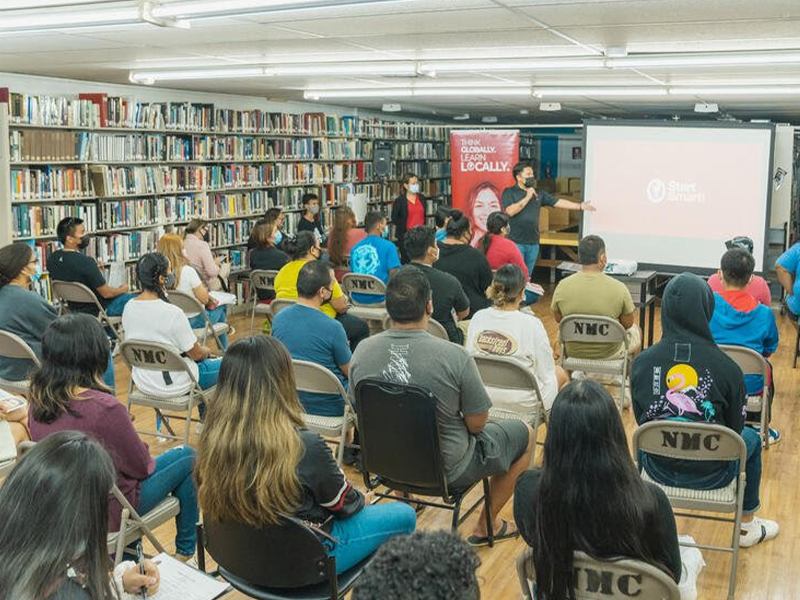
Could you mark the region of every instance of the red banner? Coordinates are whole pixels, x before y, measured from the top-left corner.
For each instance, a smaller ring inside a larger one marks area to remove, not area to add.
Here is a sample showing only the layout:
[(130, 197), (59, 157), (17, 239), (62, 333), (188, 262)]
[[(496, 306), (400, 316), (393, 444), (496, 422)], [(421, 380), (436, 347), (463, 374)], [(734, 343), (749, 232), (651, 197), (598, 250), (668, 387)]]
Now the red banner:
[(453, 207), (462, 211), (469, 219), (472, 225), (473, 236), (472, 243), (476, 244), (486, 231), (486, 221), (490, 213), (503, 209), (500, 200), (504, 189), (514, 184), (511, 170), (519, 159), (519, 130), (455, 130), (450, 133), (452, 191)]

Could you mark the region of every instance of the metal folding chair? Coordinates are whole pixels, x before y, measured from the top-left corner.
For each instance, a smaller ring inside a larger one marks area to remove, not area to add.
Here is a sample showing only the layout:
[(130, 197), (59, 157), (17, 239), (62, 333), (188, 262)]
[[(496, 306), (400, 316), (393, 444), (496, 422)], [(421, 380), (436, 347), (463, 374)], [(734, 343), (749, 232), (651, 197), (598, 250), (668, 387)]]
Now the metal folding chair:
[[(15, 334), (6, 331), (0, 330), (0, 357), (14, 359), (30, 360), (36, 368), (40, 365), (40, 361), (28, 344), (21, 338)], [(29, 380), (12, 381), (0, 378), (0, 387), (10, 393), (17, 394), (25, 396), (29, 396)]]
[(764, 386), (761, 395), (748, 395), (747, 404), (747, 412), (760, 412), (760, 421), (753, 422), (747, 421), (751, 424), (758, 425), (763, 448), (769, 449), (770, 442), (769, 427), (771, 412), (772, 397), (769, 389), (768, 382), (771, 376), (769, 364), (763, 356), (754, 350), (742, 346), (720, 345), (719, 347), (739, 366), (745, 376), (750, 375), (759, 375), (763, 377)]
[(58, 299), (59, 314), (64, 314), (69, 308), (69, 303), (90, 304), (94, 305), (98, 311), (97, 318), (101, 324), (112, 329), (117, 337), (118, 341), (124, 340), (124, 333), (122, 327), (122, 318), (107, 315), (104, 308), (90, 288), (81, 283), (56, 280), (51, 280), (51, 290), (54, 297)]
[(224, 348), (219, 336), (230, 332), (230, 326), (226, 323), (220, 323), (212, 324), (205, 308), (194, 295), (174, 290), (169, 290), (167, 294), (169, 302), (180, 308), (189, 319), (199, 315), (203, 316), (205, 323), (205, 327), (192, 329), (200, 344), (205, 344), (209, 336), (214, 337), (218, 350), (224, 353)]
[(377, 328), (382, 326), (388, 316), (384, 300), (373, 303), (363, 303), (354, 298), (354, 293), (369, 296), (385, 297), (386, 285), (381, 279), (371, 275), (353, 273), (351, 272), (343, 276), (341, 285), (352, 306), (348, 313), (371, 323), (377, 324)]
[(280, 311), (293, 305), (297, 303), (297, 299), (281, 298), (275, 298), (270, 305), (271, 309), (271, 315), (274, 320), (275, 317)]
[(253, 298), (251, 310), (250, 334), (252, 334), (254, 327), (255, 314), (264, 314), (268, 320), (272, 313), (271, 304), (259, 303), (258, 291), (275, 293), (274, 281), (278, 271), (274, 270), (255, 270), (251, 271), (249, 277)]
[[(437, 338), (449, 341), (449, 337), (447, 332), (441, 324), (433, 318), (429, 318), (427, 329), (427, 332)], [(383, 322), (383, 330), (387, 330), (391, 328), (392, 323), (391, 318), (387, 315)]]

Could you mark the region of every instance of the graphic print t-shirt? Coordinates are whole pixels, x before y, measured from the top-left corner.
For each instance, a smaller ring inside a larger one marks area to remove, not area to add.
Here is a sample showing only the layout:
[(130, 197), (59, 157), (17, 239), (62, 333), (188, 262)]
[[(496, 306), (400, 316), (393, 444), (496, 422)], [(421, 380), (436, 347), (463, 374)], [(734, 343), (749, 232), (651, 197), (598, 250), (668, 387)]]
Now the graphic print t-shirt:
[[(390, 270), (401, 266), (397, 248), (392, 242), (374, 235), (370, 235), (353, 247), (350, 253), (350, 266), (353, 273), (372, 275), (380, 279), (385, 283), (388, 282)], [(383, 302), (384, 296), (378, 296), (354, 293), (353, 298), (358, 302), (369, 304)]]

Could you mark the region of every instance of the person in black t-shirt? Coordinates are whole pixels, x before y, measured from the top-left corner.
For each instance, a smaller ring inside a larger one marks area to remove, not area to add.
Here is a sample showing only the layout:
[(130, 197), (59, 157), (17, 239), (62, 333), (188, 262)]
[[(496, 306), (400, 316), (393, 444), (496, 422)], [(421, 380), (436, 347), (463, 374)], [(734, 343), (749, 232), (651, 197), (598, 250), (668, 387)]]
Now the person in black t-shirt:
[(299, 220), (296, 232), (309, 231), (313, 233), (322, 246), (325, 246), (327, 237), (324, 233), (320, 217), (320, 199), (316, 194), (310, 193), (305, 193), (302, 198), (302, 204), (305, 211)]
[[(90, 244), (90, 238), (86, 233), (82, 218), (69, 217), (61, 220), (57, 226), (57, 237), (63, 248), (52, 253), (48, 258), (47, 262), (50, 275), (53, 280), (81, 283), (90, 288), (109, 316), (121, 316), (126, 303), (137, 294), (128, 293), (129, 288), (127, 284), (117, 287), (109, 286), (94, 259), (81, 252)], [(82, 303), (70, 303), (70, 310), (96, 315), (98, 311), (94, 304)]]
[(486, 290), (491, 285), (493, 277), (491, 268), (484, 254), (470, 245), (472, 233), (469, 220), (459, 210), (454, 210), (447, 226), (447, 236), (444, 242), (439, 243), (440, 254), (434, 268), (452, 274), (460, 283), (469, 300), (470, 308), (469, 319), (476, 312), (491, 305), (491, 301), (486, 297)]
[[(251, 269), (279, 271), (288, 261), (288, 256), (276, 247), (275, 241), (277, 232), (277, 222), (274, 221), (270, 223), (261, 219), (255, 226), (251, 234), (250, 238), (253, 243), (253, 247), (248, 254), (249, 265)], [(258, 301), (268, 301), (274, 299), (275, 293), (258, 290)]]
[(444, 327), (451, 342), (463, 345), (464, 339), (463, 333), (458, 327), (454, 318), (454, 313), (458, 319), (466, 318), (470, 311), (470, 303), (459, 281), (449, 273), (433, 268), (434, 263), (438, 260), (440, 252), (436, 242), (434, 229), (423, 226), (413, 228), (406, 233), (403, 242), (404, 246), (412, 265), (418, 267), (426, 276), (430, 284), (433, 302), (433, 312), (432, 317)]
[(504, 190), (501, 199), (501, 205), (510, 218), (511, 231), (508, 237), (517, 244), (531, 276), (539, 253), (539, 211), (542, 206), (553, 206), (570, 210), (581, 210), (592, 211), (596, 210), (591, 204), (576, 202), (564, 199), (560, 199), (544, 191), (537, 192), (535, 188), (536, 182), (532, 165), (525, 162), (519, 162), (511, 169), (516, 184)]

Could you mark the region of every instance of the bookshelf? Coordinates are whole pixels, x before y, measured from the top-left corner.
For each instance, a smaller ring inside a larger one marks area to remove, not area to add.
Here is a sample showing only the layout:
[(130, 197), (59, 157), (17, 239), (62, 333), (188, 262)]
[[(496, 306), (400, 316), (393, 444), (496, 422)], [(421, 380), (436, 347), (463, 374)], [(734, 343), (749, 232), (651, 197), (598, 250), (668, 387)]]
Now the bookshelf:
[[(449, 198), (449, 131), (440, 126), (318, 113), (273, 113), (260, 110), (228, 110), (206, 103), (176, 102), (142, 102), (99, 94), (71, 96), (26, 95), (0, 90), (0, 244), (22, 240), (34, 246), (46, 275), (46, 256), (56, 248), (55, 226), (64, 216), (81, 216), (93, 237), (88, 252), (102, 264), (121, 262), (129, 268), (129, 284), (133, 284), (132, 266), (143, 253), (154, 250), (159, 237), (169, 231), (179, 232), (194, 216), (211, 222), (211, 244), (216, 252), (227, 254), (235, 270), (245, 268), (245, 244), (255, 222), (271, 206), (282, 206), (287, 214), (286, 231), (294, 234), (300, 215), (302, 194), (313, 191), (321, 198), (323, 224), (329, 224), (334, 210), (345, 204), (351, 194), (366, 194), (372, 207), (384, 210), (400, 191), (402, 175), (409, 171), (417, 173), (429, 198), (428, 215)], [(372, 153), (375, 141), (392, 141), (392, 174), (382, 183), (372, 174)], [(49, 298), (49, 284), (45, 275), (40, 291)]]

